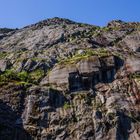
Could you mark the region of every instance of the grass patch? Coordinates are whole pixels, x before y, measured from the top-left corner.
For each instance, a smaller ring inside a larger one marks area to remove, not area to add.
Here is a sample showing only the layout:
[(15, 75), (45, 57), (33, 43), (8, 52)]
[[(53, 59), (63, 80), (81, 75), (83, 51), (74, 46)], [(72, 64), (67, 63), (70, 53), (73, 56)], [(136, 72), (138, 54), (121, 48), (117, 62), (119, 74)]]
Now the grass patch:
[[(78, 40), (80, 40), (86, 38), (92, 38), (97, 32), (98, 31), (100, 30), (100, 27), (93, 27), (87, 30), (79, 31), (78, 31), (72, 34), (68, 35), (67, 39), (66, 40), (66, 41), (71, 42)], [(86, 26), (83, 24), (79, 24), (79, 28), (80, 27)]]
[(21, 86), (19, 85), (24, 86), (28, 86), (33, 84), (31, 83), (30, 83), (22, 81), (16, 81), (15, 84)]
[(22, 81), (27, 81), (29, 78), (29, 76), (27, 72), (25, 71), (23, 71), (17, 74), (18, 79), (20, 79)]
[(64, 109), (68, 109), (73, 107), (75, 107), (67, 102), (65, 102), (63, 107)]
[(40, 69), (38, 69), (34, 71), (30, 73), (29, 72), (30, 79), (36, 83), (44, 76), (44, 71)]
[(5, 72), (0, 75), (0, 82), (7, 82), (11, 80), (16, 80), (17, 78), (17, 77), (16, 73), (12, 70), (6, 70)]
[(7, 55), (7, 53), (5, 52), (0, 52), (0, 59), (2, 59), (6, 57)]
[(134, 73), (136, 74), (131, 74), (130, 77), (130, 79), (136, 79), (140, 84), (140, 74), (138, 74)]
[(25, 71), (18, 72), (18, 73), (13, 70), (7, 70), (0, 75), (0, 84), (2, 85), (7, 82), (13, 81), (18, 85), (23, 85), (32, 84), (30, 83), (34, 84), (38, 84), (38, 82), (44, 75), (44, 71), (39, 69), (37, 70), (36, 70), (32, 72), (29, 73)]
[(81, 54), (77, 54), (72, 57), (66, 59), (59, 62), (57, 63), (60, 64), (66, 65), (69, 64), (74, 64), (80, 61), (80, 60), (89, 58), (90, 56), (94, 56), (103, 57), (111, 55), (110, 54), (110, 52), (104, 48), (98, 48), (100, 49), (92, 50), (90, 49), (84, 50), (85, 52)]
[(140, 74), (134, 73), (129, 75), (131, 79), (140, 79)]
[(113, 55), (119, 57), (120, 59), (124, 59), (122, 54), (118, 52), (112, 52)]
[(140, 74), (134, 74), (133, 73), (132, 78), (136, 79), (140, 79)]

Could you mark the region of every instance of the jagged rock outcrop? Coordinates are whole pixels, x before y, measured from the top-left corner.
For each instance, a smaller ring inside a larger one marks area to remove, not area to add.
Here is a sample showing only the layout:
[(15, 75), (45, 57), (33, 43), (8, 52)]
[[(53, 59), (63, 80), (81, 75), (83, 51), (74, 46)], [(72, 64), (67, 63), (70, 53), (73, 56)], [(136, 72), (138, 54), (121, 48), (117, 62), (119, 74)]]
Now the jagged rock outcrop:
[(12, 29), (4, 28), (0, 28), (0, 40), (4, 38), (5, 37), (10, 36), (18, 29)]
[[(116, 59), (114, 56), (110, 56), (102, 57), (98, 58), (97, 56), (92, 56), (85, 59), (81, 58), (77, 63), (73, 64), (66, 64), (66, 66), (62, 64), (55, 67), (55, 69), (54, 67), (50, 73), (49, 72), (48, 78), (44, 78), (43, 82), (41, 83), (45, 84), (54, 84), (58, 86), (59, 87), (61, 87), (61, 85), (68, 90), (76, 90), (77, 87), (77, 90), (82, 89), (87, 89), (91, 88), (92, 89), (94, 85), (100, 82), (111, 82), (114, 78), (114, 76), (118, 67), (116, 63)], [(46, 82), (47, 83), (45, 83), (45, 79), (47, 79)]]
[(129, 23), (114, 20), (105, 27), (101, 27), (85, 24), (77, 23), (67, 19), (53, 18), (19, 29), (0, 29), (0, 140), (75, 140), (140, 140), (140, 50), (140, 23)]

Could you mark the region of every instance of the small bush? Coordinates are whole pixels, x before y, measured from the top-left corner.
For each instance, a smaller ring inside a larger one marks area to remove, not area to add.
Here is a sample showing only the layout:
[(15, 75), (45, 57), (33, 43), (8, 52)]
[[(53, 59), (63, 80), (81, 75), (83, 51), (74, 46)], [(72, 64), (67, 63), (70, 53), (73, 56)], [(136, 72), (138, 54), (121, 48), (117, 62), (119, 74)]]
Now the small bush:
[(91, 49), (86, 49), (84, 53), (82, 54), (77, 54), (70, 58), (68, 58), (64, 60), (60, 61), (62, 60), (60, 60), (59, 64), (64, 64), (65, 65), (70, 64), (74, 64), (78, 62), (83, 59), (85, 59), (91, 56), (95, 56), (102, 57), (109, 56), (110, 54), (110, 53), (107, 49), (101, 48), (95, 50)]
[(10, 80), (14, 80), (17, 79), (16, 73), (12, 70), (7, 70), (2, 74), (0, 76), (0, 81), (5, 82)]
[(19, 80), (23, 81), (27, 81), (29, 77), (28, 73), (25, 71), (23, 71), (17, 74), (17, 75), (19, 79)]
[(15, 83), (17, 85), (28, 86), (32, 84), (27, 82), (22, 81), (18, 81)]
[(38, 79), (39, 81), (44, 75), (44, 71), (39, 69), (37, 70), (36, 70), (32, 72), (29, 73), (25, 71), (17, 72), (16, 72), (12, 70), (7, 70), (4, 72), (0, 74), (0, 83), (2, 84), (6, 82), (14, 81), (18, 83), (16, 84), (22, 84), (26, 85), (30, 83), (36, 84), (38, 83)]
[(44, 75), (44, 71), (40, 69), (38, 69), (34, 71), (29, 74), (31, 81), (36, 82), (38, 82)]
[(2, 59), (6, 57), (7, 55), (7, 53), (5, 52), (0, 52), (0, 59)]
[(65, 108), (63, 109), (68, 109), (74, 107), (67, 102), (65, 102), (63, 107)]

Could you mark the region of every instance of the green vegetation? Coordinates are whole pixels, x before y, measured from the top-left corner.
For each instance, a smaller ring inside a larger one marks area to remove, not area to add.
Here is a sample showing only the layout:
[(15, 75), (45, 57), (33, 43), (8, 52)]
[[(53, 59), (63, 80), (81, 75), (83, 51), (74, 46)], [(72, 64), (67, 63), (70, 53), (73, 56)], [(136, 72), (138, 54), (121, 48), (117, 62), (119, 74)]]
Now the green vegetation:
[(63, 107), (64, 109), (68, 109), (73, 107), (73, 105), (71, 105), (67, 102), (65, 102)]
[(124, 59), (122, 54), (118, 52), (112, 52), (113, 55), (119, 57), (120, 59)]
[(130, 79), (140, 79), (140, 74), (135, 73), (131, 73), (129, 76)]
[(136, 79), (140, 79), (140, 74), (136, 74), (136, 73), (131, 76)]
[(32, 61), (45, 61), (46, 59), (35, 57), (31, 58)]
[(29, 73), (29, 72), (26, 71), (16, 72), (14, 70), (10, 69), (11, 70), (6, 70), (5, 72), (1, 73), (0, 78), (0, 84), (2, 85), (7, 82), (13, 81), (14, 82), (18, 85), (23, 85), (32, 84), (30, 83), (34, 84), (38, 84), (38, 82), (44, 75), (44, 71), (39, 69)]
[(0, 52), (0, 59), (2, 59), (6, 57), (7, 55), (7, 53), (5, 52)]
[(0, 84), (1, 88), (3, 85), (7, 85), (7, 82), (1, 82), (0, 80)]
[(29, 78), (29, 76), (27, 72), (25, 71), (21, 71), (23, 72), (19, 72), (17, 75), (18, 78), (22, 81), (27, 81)]
[(140, 74), (133, 73), (135, 74), (130, 74), (130, 79), (136, 79), (140, 84)]
[(110, 28), (106, 27), (102, 27), (101, 30), (102, 31), (106, 32), (110, 31)]
[(17, 85), (21, 85), (25, 86), (32, 85), (32, 83), (30, 83), (22, 81), (16, 81), (15, 84)]
[(36, 83), (44, 76), (44, 71), (40, 69), (38, 69), (34, 71), (30, 73), (29, 72), (30, 79)]
[(99, 30), (106, 32), (111, 31), (116, 31), (121, 29), (121, 27), (119, 26), (115, 26), (113, 27), (103, 27)]
[(81, 54), (77, 54), (72, 57), (66, 59), (61, 61), (60, 59), (59, 65), (60, 64), (67, 64), (65, 65), (70, 64), (74, 64), (80, 61), (80, 60), (89, 58), (90, 56), (94, 56), (103, 57), (111, 55), (110, 54), (110, 53), (107, 49), (101, 48), (99, 49), (94, 50), (92, 49), (93, 50), (89, 49), (83, 51), (85, 52)]
[[(94, 36), (96, 33), (97, 35), (97, 33), (100, 29), (100, 27), (92, 27), (92, 28), (85, 30), (76, 32), (76, 33), (71, 34), (68, 36), (66, 41), (70, 42), (80, 40), (84, 38), (90, 38)], [(82, 27), (86, 25), (82, 24), (80, 25), (78, 26), (81, 27)]]
[(20, 82), (18, 83), (23, 82), (25, 83), (26, 81), (26, 83), (29, 82), (29, 78), (28, 73), (24, 71), (17, 73), (15, 71), (11, 70), (6, 70), (5, 72), (0, 75), (0, 83), (2, 84), (3, 82), (3, 84), (7, 82), (13, 81), (16, 82)]
[(16, 73), (12, 70), (7, 70), (2, 74), (0, 76), (0, 82), (6, 82), (12, 79), (13, 80), (15, 80), (17, 78)]

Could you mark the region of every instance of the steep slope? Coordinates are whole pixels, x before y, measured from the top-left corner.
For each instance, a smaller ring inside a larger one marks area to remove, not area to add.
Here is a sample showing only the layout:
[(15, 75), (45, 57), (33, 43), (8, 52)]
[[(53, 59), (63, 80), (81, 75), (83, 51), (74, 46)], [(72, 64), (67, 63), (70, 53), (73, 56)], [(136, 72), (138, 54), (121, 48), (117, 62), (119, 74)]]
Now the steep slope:
[(53, 18), (26, 27), (21, 29), (11, 30), (0, 29), (0, 38), (0, 140), (28, 140), (32, 139), (39, 140), (123, 140), (140, 140), (140, 23), (128, 23), (121, 21), (112, 21), (105, 27), (101, 27), (73, 22), (67, 19)]

